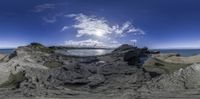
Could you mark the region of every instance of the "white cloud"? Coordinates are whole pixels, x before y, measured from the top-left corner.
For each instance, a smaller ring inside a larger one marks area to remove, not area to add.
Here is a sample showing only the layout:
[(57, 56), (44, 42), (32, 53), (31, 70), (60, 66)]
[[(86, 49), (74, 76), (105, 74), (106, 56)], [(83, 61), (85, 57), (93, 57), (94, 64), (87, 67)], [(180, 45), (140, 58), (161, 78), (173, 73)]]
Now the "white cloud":
[(143, 35), (146, 33), (140, 29), (137, 28), (133, 26), (131, 22), (128, 21), (124, 23), (121, 27), (118, 25), (113, 26), (113, 31), (117, 34), (121, 36), (123, 36), (127, 33), (134, 33), (134, 35)]
[(137, 43), (137, 40), (135, 39), (129, 41), (132, 41), (130, 42)]
[(55, 23), (57, 20), (56, 16), (52, 16), (54, 17), (43, 17), (43, 20), (48, 23)]
[(67, 14), (69, 15), (65, 15), (65, 17), (76, 17), (78, 15), (76, 14)]
[(38, 5), (34, 7), (34, 12), (38, 12), (36, 13), (42, 12), (48, 9), (55, 9), (55, 4), (52, 4), (48, 3), (46, 4)]
[(96, 40), (89, 39), (87, 40), (75, 41), (73, 40), (65, 41), (65, 45), (75, 47), (89, 47), (104, 48), (112, 48), (120, 46), (121, 44), (115, 41), (114, 41), (110, 43), (106, 43)]
[(107, 21), (103, 19), (98, 19), (94, 17), (90, 17), (82, 14), (74, 15), (76, 14), (72, 14), (68, 16), (70, 17), (74, 17), (76, 21), (77, 21), (75, 25), (72, 26), (76, 29), (77, 29), (78, 34), (75, 36), (80, 37), (81, 37), (85, 35), (87, 36), (91, 36), (104, 37), (109, 34), (111, 34), (111, 29), (107, 23)]
[(62, 32), (70, 28), (68, 27), (70, 26), (64, 26), (61, 31)]
[[(50, 14), (44, 17), (43, 16), (43, 20), (47, 23), (54, 23), (58, 21), (58, 18), (62, 16), (64, 14), (62, 13), (58, 13), (56, 14), (50, 15), (52, 14)], [(64, 27), (63, 26), (63, 28), (64, 28)]]
[(74, 18), (76, 22), (73, 26), (76, 30), (77, 28), (77, 33), (76, 37), (89, 36), (93, 37), (93, 36), (101, 38), (108, 38), (108, 39), (112, 37), (121, 37), (127, 34), (128, 33), (134, 33), (138, 35), (142, 35), (145, 33), (141, 30), (136, 28), (128, 21), (121, 25), (121, 26), (117, 24), (118, 25), (110, 25), (108, 21), (103, 18), (99, 18), (95, 16), (89, 16), (82, 14), (70, 14), (65, 16), (69, 17)]
[(53, 23), (57, 22), (57, 21), (59, 17), (63, 17), (64, 13), (63, 15), (64, 12), (60, 11), (57, 11), (57, 8), (60, 6), (66, 5), (67, 4), (59, 3), (45, 3), (47, 4), (36, 5), (33, 9), (32, 11), (36, 13), (40, 13), (49, 12), (43, 16), (42, 19), (47, 23)]
[[(105, 18), (101, 18), (96, 16), (89, 16), (82, 14), (71, 14), (67, 15), (64, 16), (71, 18), (72, 18), (76, 21), (75, 22), (72, 26), (77, 32), (76, 37), (79, 38), (89, 38), (86, 40), (78, 41), (70, 40), (65, 42), (65, 45), (69, 46), (84, 47), (117, 47), (121, 45), (122, 44), (115, 40), (118, 38), (119, 38), (123, 37), (130, 33), (132, 33), (136, 36), (145, 34), (144, 31), (141, 30), (135, 27), (131, 22), (127, 21), (120, 25), (119, 24), (111, 25)], [(68, 26), (64, 26), (61, 31), (64, 31), (69, 28)], [(137, 42), (137, 40), (127, 40), (130, 42)]]

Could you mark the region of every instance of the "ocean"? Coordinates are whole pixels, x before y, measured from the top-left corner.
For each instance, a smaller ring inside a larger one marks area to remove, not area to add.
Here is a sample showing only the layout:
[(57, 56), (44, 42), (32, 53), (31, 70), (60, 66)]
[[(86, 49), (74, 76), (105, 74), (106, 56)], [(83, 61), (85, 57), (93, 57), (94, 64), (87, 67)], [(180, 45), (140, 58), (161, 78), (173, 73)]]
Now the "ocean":
[(79, 56), (93, 56), (104, 55), (112, 52), (114, 50), (108, 49), (70, 49), (68, 50), (61, 50), (56, 52), (66, 55)]
[(13, 52), (15, 50), (13, 49), (0, 49), (0, 54), (7, 54), (7, 55)]
[[(112, 50), (96, 49), (75, 49), (73, 50), (72, 48), (71, 50), (65, 51), (64, 50), (64, 54), (69, 55), (84, 56), (101, 55), (106, 54), (112, 52)], [(200, 54), (200, 49), (157, 49), (153, 51), (160, 51), (162, 53), (177, 53), (181, 55), (182, 56), (191, 56), (195, 55)], [(0, 54), (8, 54), (12, 53), (14, 49), (0, 49)]]
[(191, 56), (200, 54), (200, 49), (158, 49), (155, 51), (160, 51), (162, 53), (177, 53), (181, 55), (182, 56)]

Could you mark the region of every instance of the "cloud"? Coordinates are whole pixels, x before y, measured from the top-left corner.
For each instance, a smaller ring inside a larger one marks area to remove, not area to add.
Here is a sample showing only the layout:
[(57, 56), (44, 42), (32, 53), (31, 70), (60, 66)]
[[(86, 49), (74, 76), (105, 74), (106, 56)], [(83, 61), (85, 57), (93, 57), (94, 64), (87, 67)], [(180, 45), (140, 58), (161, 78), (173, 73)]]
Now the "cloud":
[(57, 22), (59, 17), (63, 16), (63, 13), (59, 13), (55, 14), (51, 15), (53, 14), (46, 15), (48, 16), (43, 17), (43, 20), (47, 23), (53, 23)]
[(121, 27), (118, 25), (116, 25), (112, 26), (112, 28), (113, 32), (120, 36), (123, 36), (127, 33), (134, 33), (136, 35), (144, 35), (145, 33), (145, 32), (133, 26), (131, 22), (128, 21), (124, 23)]
[(75, 47), (89, 47), (104, 48), (112, 48), (120, 46), (121, 44), (116, 41), (110, 42), (112, 43), (107, 43), (96, 40), (88, 39), (87, 40), (75, 41), (73, 40), (65, 41), (65, 45)]
[(100, 18), (96, 16), (88, 16), (81, 13), (82, 14), (70, 14), (65, 16), (67, 17), (74, 18), (75, 22), (76, 21), (74, 25), (72, 26), (77, 30), (77, 34), (76, 37), (89, 36), (94, 37), (108, 38), (108, 39), (112, 37), (121, 37), (127, 34), (128, 33), (134, 33), (136, 35), (141, 35), (145, 34), (142, 30), (138, 29), (131, 24), (132, 23), (128, 21), (121, 25), (110, 25), (110, 23), (104, 18)]
[(130, 39), (130, 42), (137, 43), (137, 40), (136, 39), (132, 39), (131, 41)]
[(61, 31), (62, 32), (63, 32), (68, 29), (69, 29), (69, 26), (64, 26)]
[(52, 4), (48, 3), (46, 4), (38, 5), (34, 7), (34, 12), (38, 12), (36, 13), (42, 12), (48, 9), (55, 9), (55, 4)]
[[(102, 17), (92, 16), (88, 16), (81, 13), (79, 14), (71, 14), (65, 15), (65, 17), (72, 18), (73, 18), (75, 22), (74, 23), (70, 28), (72, 27), (73, 28), (77, 31), (76, 36), (78, 38), (86, 38), (86, 40), (82, 40), (76, 41), (73, 40), (65, 41), (65, 45), (71, 46), (82, 47), (110, 47), (112, 48), (117, 47), (121, 45), (116, 39), (124, 37), (130, 33), (134, 34), (136, 36), (145, 34), (145, 32), (140, 29), (136, 28), (130, 21), (127, 21), (122, 24), (118, 24), (112, 25), (106, 19)], [(68, 25), (66, 26), (64, 26), (61, 31), (66, 31), (64, 30), (69, 29)], [(137, 40), (127, 40), (130, 42), (137, 42)]]
[(43, 17), (43, 20), (48, 23), (54, 23), (58, 20), (57, 19), (54, 15), (53, 17)]
[(88, 36), (93, 36), (104, 37), (109, 34), (111, 34), (111, 30), (112, 31), (109, 25), (108, 25), (106, 20), (102, 19), (97, 19), (97, 18), (93, 16), (93, 18), (91, 15), (91, 17), (81, 14), (71, 14), (67, 16), (70, 17), (76, 18), (75, 19), (76, 23), (72, 26), (76, 29), (77, 29), (78, 34), (76, 35), (77, 37)]
[(64, 3), (47, 3), (45, 4), (37, 5), (33, 8), (32, 12), (39, 14), (44, 14), (42, 18), (46, 23), (53, 23), (57, 22), (57, 21), (59, 17), (63, 17), (64, 16), (63, 12), (64, 13), (63, 11), (58, 11), (58, 7), (59, 8), (63, 6), (65, 6), (68, 4)]

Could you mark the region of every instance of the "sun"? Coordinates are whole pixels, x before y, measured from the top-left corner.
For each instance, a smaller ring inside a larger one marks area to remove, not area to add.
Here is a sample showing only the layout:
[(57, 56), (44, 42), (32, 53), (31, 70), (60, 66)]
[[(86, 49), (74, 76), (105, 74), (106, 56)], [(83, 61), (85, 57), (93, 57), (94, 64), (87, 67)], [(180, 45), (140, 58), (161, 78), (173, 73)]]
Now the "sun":
[(104, 37), (105, 35), (105, 33), (100, 30), (96, 30), (95, 32), (95, 36), (100, 37)]

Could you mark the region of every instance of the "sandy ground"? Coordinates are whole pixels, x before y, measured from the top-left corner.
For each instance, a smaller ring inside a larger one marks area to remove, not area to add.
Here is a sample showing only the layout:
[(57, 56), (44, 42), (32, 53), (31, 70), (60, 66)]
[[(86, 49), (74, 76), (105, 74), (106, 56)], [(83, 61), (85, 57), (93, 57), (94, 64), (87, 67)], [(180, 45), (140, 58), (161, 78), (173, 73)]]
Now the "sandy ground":
[(161, 60), (166, 62), (173, 63), (178, 63), (187, 64), (200, 63), (200, 55), (198, 55), (187, 57), (176, 56), (175, 54), (156, 54), (158, 55), (153, 55), (153, 57)]

